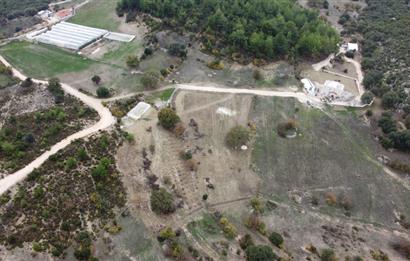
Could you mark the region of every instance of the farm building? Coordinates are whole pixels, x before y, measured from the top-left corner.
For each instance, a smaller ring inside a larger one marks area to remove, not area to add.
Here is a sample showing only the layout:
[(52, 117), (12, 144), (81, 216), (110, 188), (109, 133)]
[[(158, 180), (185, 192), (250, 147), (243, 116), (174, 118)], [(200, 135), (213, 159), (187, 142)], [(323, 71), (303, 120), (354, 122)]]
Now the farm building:
[(347, 46), (347, 51), (350, 52), (355, 52), (359, 50), (359, 47), (357, 43), (348, 43)]
[(55, 25), (49, 30), (44, 33), (40, 34), (33, 38), (37, 41), (41, 43), (49, 44), (68, 49), (78, 50), (97, 40), (101, 38), (109, 32), (106, 30), (89, 27), (66, 22), (62, 22)]

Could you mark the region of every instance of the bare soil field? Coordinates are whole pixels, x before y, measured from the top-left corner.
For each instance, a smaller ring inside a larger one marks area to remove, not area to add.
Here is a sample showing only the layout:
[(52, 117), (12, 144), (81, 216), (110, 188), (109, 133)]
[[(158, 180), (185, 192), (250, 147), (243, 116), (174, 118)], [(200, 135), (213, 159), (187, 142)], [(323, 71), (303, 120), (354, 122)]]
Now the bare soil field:
[[(219, 211), (228, 217), (238, 229), (240, 235), (251, 233), (257, 242), (269, 244), (266, 238), (244, 226), (243, 220), (250, 214), (249, 199), (258, 195), (275, 207), (264, 213), (262, 218), (268, 229), (278, 231), (285, 236), (285, 251), (274, 248), (275, 252), (285, 257), (289, 252), (297, 261), (309, 257), (315, 261), (319, 257), (303, 248), (311, 244), (320, 249), (333, 248), (340, 257), (358, 255), (370, 259), (370, 250), (383, 250), (394, 260), (405, 260), (391, 248), (391, 244), (402, 238), (408, 237), (408, 232), (397, 221), (399, 215), (410, 216), (409, 191), (402, 183), (388, 175), (374, 160), (380, 147), (368, 134), (368, 127), (356, 113), (348, 111), (333, 112), (310, 108), (291, 99), (260, 97), (245, 95), (198, 93), (179, 91), (175, 96), (173, 105), (187, 128), (182, 139), (158, 126), (156, 111), (153, 109), (134, 125), (125, 129), (136, 137), (133, 144), (124, 144), (117, 153), (117, 165), (124, 175), (123, 179), (128, 195), (127, 203), (133, 216), (140, 218), (149, 231), (156, 233), (164, 225), (175, 227), (188, 227), (187, 232), (208, 256), (221, 256), (221, 252), (216, 243), (221, 241), (220, 232), (213, 232), (199, 225), (209, 212)], [(154, 215), (149, 209), (149, 187), (146, 180), (149, 174), (157, 175), (159, 184), (175, 194), (181, 204), (181, 208), (176, 213), (166, 217)], [(225, 135), (232, 126), (255, 126), (249, 149), (244, 151), (232, 151), (225, 146)], [(292, 139), (280, 138), (276, 132), (277, 124), (290, 119), (296, 119), (298, 136)], [(190, 171), (179, 154), (186, 149), (191, 150), (198, 169)], [(238, 247), (234, 241), (229, 241), (227, 260), (244, 259), (243, 255), (236, 255)], [(201, 199), (204, 194), (208, 195), (207, 201)], [(200, 223), (191, 223), (194, 219)]]

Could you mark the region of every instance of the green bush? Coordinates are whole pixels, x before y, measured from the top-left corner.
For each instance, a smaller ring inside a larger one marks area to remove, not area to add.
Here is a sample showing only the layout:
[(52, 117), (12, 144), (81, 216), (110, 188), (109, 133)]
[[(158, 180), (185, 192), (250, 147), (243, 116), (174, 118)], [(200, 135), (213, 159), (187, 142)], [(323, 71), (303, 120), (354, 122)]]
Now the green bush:
[(104, 87), (98, 87), (96, 92), (99, 99), (100, 98), (106, 98), (110, 96), (110, 92), (108, 88)]
[(158, 87), (159, 83), (159, 75), (155, 72), (148, 72), (144, 73), (140, 80), (143, 87), (147, 89), (154, 89)]
[(338, 260), (333, 250), (331, 249), (325, 249), (321, 252), (320, 259), (321, 257), (321, 261), (336, 261)]
[(373, 93), (372, 93), (368, 91), (364, 93), (361, 97), (361, 102), (364, 104), (369, 104), (373, 101), (374, 97)]
[(231, 148), (236, 149), (244, 145), (248, 142), (250, 138), (250, 134), (249, 130), (242, 126), (236, 126), (231, 129), (228, 133), (226, 137), (226, 144)]
[(393, 117), (392, 113), (388, 112), (384, 112), (378, 122), (378, 126), (382, 129), (383, 132), (387, 134), (393, 132), (397, 130), (396, 124), (393, 118)]
[(279, 233), (275, 232), (271, 232), (270, 236), (269, 234), (269, 239), (271, 243), (278, 247), (279, 247), (283, 244), (284, 240), (282, 236)]
[(172, 195), (163, 188), (161, 188), (157, 190), (153, 190), (151, 193), (150, 200), (151, 210), (157, 214), (169, 214), (174, 212), (175, 210), (174, 200)]
[(127, 59), (126, 63), (128, 67), (133, 68), (137, 68), (139, 66), (140, 62), (137, 56), (135, 55), (129, 55), (127, 58)]
[(258, 245), (256, 246), (252, 245), (248, 247), (247, 247), (245, 253), (246, 251), (246, 260), (249, 261), (269, 261), (276, 260), (278, 259), (277, 255), (273, 252), (271, 247), (263, 245)]
[(400, 102), (400, 99), (397, 93), (393, 91), (390, 91), (386, 93), (382, 96), (382, 103), (385, 108), (393, 108), (397, 106)]
[(170, 108), (164, 108), (160, 110), (158, 114), (158, 119), (161, 126), (168, 130), (169, 130), (173, 129), (178, 122), (180, 122), (180, 119), (176, 112)]
[(253, 246), (254, 244), (254, 242), (251, 236), (252, 235), (246, 234), (239, 240), (239, 244), (242, 249), (245, 250), (250, 246)]

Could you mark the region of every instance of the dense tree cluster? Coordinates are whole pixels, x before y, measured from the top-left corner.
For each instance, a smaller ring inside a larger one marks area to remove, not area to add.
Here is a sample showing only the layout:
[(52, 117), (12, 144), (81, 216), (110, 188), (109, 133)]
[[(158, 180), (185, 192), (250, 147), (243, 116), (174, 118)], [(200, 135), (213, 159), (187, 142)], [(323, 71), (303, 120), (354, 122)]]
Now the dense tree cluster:
[(410, 114), (410, 101), (405, 89), (410, 87), (410, 55), (410, 46), (408, 43), (408, 36), (410, 32), (410, 10), (408, 7), (408, 1), (372, 0), (367, 0), (367, 7), (362, 14), (357, 28), (364, 37), (363, 48), (363, 57), (362, 66), (366, 73), (363, 83), (365, 87), (376, 95), (382, 98), (382, 104), (385, 109), (396, 112), (396, 117), (389, 113), (383, 114), (379, 121), (379, 125), (386, 135), (381, 138), (382, 144), (386, 147), (393, 147), (402, 150), (409, 151), (410, 137), (406, 131), (398, 131), (396, 128), (396, 120), (401, 118), (404, 119)]
[[(410, 32), (410, 11), (407, 1), (373, 0), (368, 0), (368, 6), (364, 11), (359, 22), (359, 31), (364, 35), (363, 54), (363, 60), (362, 65), (366, 72), (366, 76), (364, 80), (364, 85), (378, 96), (382, 96), (390, 90), (393, 89), (399, 92), (406, 87), (410, 87), (408, 79), (408, 75), (410, 75), (410, 57), (406, 54), (410, 53), (410, 47), (408, 43), (408, 36)], [(401, 99), (396, 102), (402, 102), (405, 100)]]
[(4, 0), (0, 0), (0, 17), (4, 17), (10, 20), (21, 16), (31, 16), (35, 15), (38, 11), (43, 10), (48, 8), (48, 4), (52, 1), (50, 0), (22, 0), (16, 1)]
[(117, 14), (139, 11), (145, 12), (162, 19), (165, 25), (190, 31), (203, 33), (203, 43), (208, 50), (223, 49), (225, 53), (242, 52), (258, 58), (273, 59), (288, 56), (294, 57), (301, 56), (315, 57), (331, 53), (336, 50), (339, 37), (336, 31), (319, 18), (316, 11), (307, 10), (298, 5), (296, 1), (280, 0), (208, 0), (201, 1), (186, 0), (121, 0), (117, 7)]

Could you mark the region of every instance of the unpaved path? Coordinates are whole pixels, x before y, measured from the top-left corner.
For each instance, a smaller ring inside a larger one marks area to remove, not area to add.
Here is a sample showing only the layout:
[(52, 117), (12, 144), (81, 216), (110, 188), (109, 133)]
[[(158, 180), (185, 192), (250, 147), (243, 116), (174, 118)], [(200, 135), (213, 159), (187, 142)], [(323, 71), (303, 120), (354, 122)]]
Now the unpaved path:
[[(100, 117), (100, 120), (94, 125), (90, 127), (73, 134), (54, 145), (24, 168), (12, 174), (11, 174), (0, 180), (0, 195), (16, 184), (26, 178), (28, 174), (32, 172), (35, 168), (39, 168), (50, 156), (56, 153), (60, 150), (68, 146), (74, 140), (86, 137), (105, 129), (115, 124), (115, 120), (108, 108), (103, 106), (100, 100), (89, 96), (66, 84), (62, 83), (62, 87), (65, 92), (77, 98), (87, 105), (96, 110)], [(13, 71), (13, 75), (21, 80), (25, 80), (27, 77), (23, 74), (14, 68), (0, 55), (0, 61), (7, 66), (11, 67)], [(48, 83), (45, 81), (33, 79), (34, 83), (45, 84)]]

